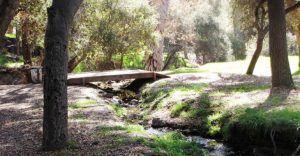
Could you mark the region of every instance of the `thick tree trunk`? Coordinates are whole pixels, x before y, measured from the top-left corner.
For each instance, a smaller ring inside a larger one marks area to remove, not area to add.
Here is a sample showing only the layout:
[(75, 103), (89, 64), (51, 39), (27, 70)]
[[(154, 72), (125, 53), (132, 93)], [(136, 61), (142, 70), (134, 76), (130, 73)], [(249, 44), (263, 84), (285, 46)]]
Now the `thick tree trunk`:
[(254, 71), (256, 64), (261, 53), (263, 47), (263, 43), (265, 35), (266, 34), (259, 33), (258, 37), (257, 38), (256, 44), (256, 48), (251, 60), (250, 65), (249, 63), (248, 69), (246, 73), (248, 75), (252, 75)]
[(4, 37), (9, 25), (16, 14), (19, 6), (19, 0), (0, 0), (0, 51), (1, 51), (3, 44), (3, 42), (1, 38)]
[(269, 22), (270, 23), (269, 30), (269, 38), (270, 55), (271, 59), (272, 81), (272, 87), (290, 88), (294, 88), (294, 84), (293, 81), (289, 64), (287, 49), (286, 26), (285, 11), (284, 4), (284, 0), (268, 0), (268, 4)]
[(153, 0), (152, 2), (153, 4), (151, 5), (157, 6), (157, 10), (159, 15), (159, 23), (157, 27), (157, 32), (158, 30), (161, 35), (161, 38), (158, 44), (158, 45), (153, 48), (153, 54), (148, 57), (146, 61), (146, 70), (153, 71), (161, 71), (163, 68), (163, 55), (164, 43), (164, 39), (163, 35), (165, 27), (166, 19), (168, 15), (169, 5), (170, 0)]
[(29, 22), (28, 15), (24, 15), (23, 19), (22, 20), (22, 29), (21, 33), (22, 32), (21, 36), (22, 42), (22, 48), (24, 63), (24, 65), (32, 65), (31, 54), (30, 45), (28, 40), (29, 36)]
[(67, 76), (68, 70), (67, 66), (68, 58), (68, 54), (67, 50), (68, 46), (69, 31), (75, 14), (83, 0), (53, 0), (52, 6), (48, 10), (48, 21), (45, 38), (45, 54), (44, 79), (44, 107), (43, 130), (43, 150), (55, 150), (60, 149), (65, 147), (68, 136), (67, 130), (68, 128), (68, 113), (67, 90)]

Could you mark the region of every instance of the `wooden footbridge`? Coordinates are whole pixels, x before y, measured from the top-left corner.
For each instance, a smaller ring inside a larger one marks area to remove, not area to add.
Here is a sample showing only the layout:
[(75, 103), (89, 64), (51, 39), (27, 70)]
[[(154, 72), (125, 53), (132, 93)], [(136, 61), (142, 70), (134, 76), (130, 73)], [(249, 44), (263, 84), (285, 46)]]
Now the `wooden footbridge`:
[(129, 79), (152, 79), (154, 80), (162, 78), (167, 78), (170, 76), (165, 75), (155, 72), (148, 71), (142, 70), (111, 70), (113, 71), (95, 72), (88, 72), (77, 74), (68, 74), (68, 84), (71, 85), (78, 85), (85, 84), (90, 82), (109, 81), (113, 81)]

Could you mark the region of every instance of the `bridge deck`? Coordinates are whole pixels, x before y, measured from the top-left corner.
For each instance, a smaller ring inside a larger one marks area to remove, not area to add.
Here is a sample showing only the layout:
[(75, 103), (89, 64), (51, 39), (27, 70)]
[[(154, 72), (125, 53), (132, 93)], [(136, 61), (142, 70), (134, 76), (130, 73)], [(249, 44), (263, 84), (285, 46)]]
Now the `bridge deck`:
[(95, 72), (88, 72), (77, 74), (68, 74), (68, 84), (71, 85), (76, 85), (83, 84), (91, 82), (106, 81), (112, 81), (130, 79), (142, 79), (151, 78), (155, 80), (159, 78), (167, 78), (170, 76), (165, 75), (155, 72), (148, 71), (142, 70), (111, 70), (113, 71)]

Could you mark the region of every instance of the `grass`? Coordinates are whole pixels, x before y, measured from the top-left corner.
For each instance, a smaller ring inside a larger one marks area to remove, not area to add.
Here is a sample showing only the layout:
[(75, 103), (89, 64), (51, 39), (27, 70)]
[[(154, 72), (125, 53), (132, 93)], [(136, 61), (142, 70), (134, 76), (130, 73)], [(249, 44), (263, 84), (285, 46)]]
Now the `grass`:
[(150, 87), (148, 87), (142, 91), (142, 95), (144, 98), (144, 102), (149, 103), (154, 101), (162, 97), (172, 97), (172, 95), (178, 95), (183, 96), (187, 94), (195, 93), (199, 93), (205, 90), (208, 86), (207, 84), (189, 84), (179, 83), (177, 84), (162, 84), (152, 88)]
[(187, 109), (189, 109), (189, 105), (190, 107), (189, 103), (179, 102), (178, 103), (172, 106), (171, 111), (171, 115), (170, 115), (172, 118), (177, 117), (179, 116), (181, 112)]
[(67, 141), (67, 148), (70, 149), (74, 149), (79, 148), (79, 143), (72, 139), (71, 139)]
[(112, 104), (111, 103), (110, 108), (118, 117), (126, 117), (127, 115), (127, 109), (117, 104)]
[(146, 132), (143, 126), (139, 125), (129, 124), (125, 124), (127, 125), (117, 126), (98, 126), (97, 125), (96, 130), (99, 135), (108, 136), (113, 135), (115, 133), (124, 132), (122, 133), (133, 134), (142, 133), (146, 133)]
[[(163, 135), (144, 135), (140, 136), (140, 135), (132, 137), (131, 139), (126, 137), (124, 134), (147, 134), (143, 126), (137, 125), (128, 124), (123, 126), (116, 126), (112, 127), (106, 126), (97, 126), (96, 131), (98, 135), (106, 136), (111, 138), (119, 144), (125, 144), (131, 141), (130, 140), (141, 143), (146, 146), (152, 149), (153, 152), (157, 155), (162, 155), (183, 156), (208, 156), (208, 151), (204, 150), (195, 142), (188, 141), (181, 133), (174, 132), (170, 132)], [(114, 145), (107, 145), (107, 148), (114, 148)]]
[(86, 115), (82, 113), (79, 113), (72, 116), (72, 117), (77, 120), (86, 120), (87, 118), (87, 116)]
[[(250, 62), (250, 58), (248, 58), (248, 59), (240, 61), (227, 62), (215, 63), (209, 63), (202, 66), (201, 66), (199, 70), (203, 70), (208, 72), (223, 73), (224, 73), (245, 74), (247, 69)], [(262, 75), (267, 76), (271, 75), (270, 59), (269, 57), (261, 56), (260, 57), (256, 65), (256, 67), (254, 71), (254, 75)], [(298, 56), (289, 56), (289, 61), (292, 73), (296, 72), (298, 69)]]
[(200, 68), (192, 68), (182, 67), (184, 68), (180, 68), (172, 70), (167, 73), (169, 75), (175, 74), (188, 73), (197, 73), (206, 72), (208, 71)]
[(96, 106), (97, 104), (98, 103), (94, 100), (81, 100), (75, 103), (70, 104), (69, 107), (69, 108), (74, 109), (82, 109)]
[(9, 68), (14, 68), (19, 67), (23, 65), (23, 62), (21, 58), (19, 61), (15, 61), (3, 55), (0, 55), (0, 66), (3, 66)]
[(249, 92), (265, 90), (271, 88), (271, 85), (265, 84), (260, 85), (250, 84), (243, 84), (241, 85), (227, 86), (221, 87), (223, 88), (218, 89), (218, 92), (229, 93), (245, 93)]
[(292, 76), (299, 76), (300, 74), (300, 69), (298, 70), (292, 74), (294, 75)]
[(150, 139), (140, 139), (141, 142), (145, 145), (151, 148), (153, 152), (157, 155), (162, 155), (181, 156), (207, 156), (208, 152), (200, 147), (197, 143), (188, 141), (182, 134), (175, 132), (171, 132), (165, 134), (161, 136), (155, 136)]
[[(224, 136), (227, 140), (233, 140), (238, 138), (244, 135), (244, 140), (251, 142), (257, 143), (266, 142), (270, 144), (271, 140), (270, 139), (270, 133), (273, 132), (277, 133), (276, 139), (281, 141), (277, 143), (283, 146), (289, 146), (294, 148), (298, 147), (297, 140), (300, 136), (299, 132), (300, 124), (300, 112), (298, 111), (286, 109), (278, 110), (269, 110), (246, 108), (248, 109), (242, 109), (234, 113), (225, 124), (223, 128)], [(238, 129), (238, 135), (236, 133)]]
[[(246, 58), (248, 59), (240, 61), (224, 62), (209, 63), (197, 68), (180, 68), (172, 70), (166, 73), (170, 74), (190, 73), (199, 73), (203, 72), (218, 73), (222, 73), (241, 74), (245, 74), (249, 64), (251, 58)], [(253, 74), (256, 75), (267, 76), (271, 76), (270, 57), (260, 56), (256, 65), (256, 67)], [(292, 73), (296, 73), (293, 75), (299, 75), (300, 73), (298, 69), (298, 56), (289, 56), (289, 61)]]
[(124, 128), (127, 133), (132, 133), (130, 134), (137, 133), (145, 133), (145, 130), (143, 126), (139, 125), (135, 125), (129, 124), (130, 125), (126, 125), (125, 128)]

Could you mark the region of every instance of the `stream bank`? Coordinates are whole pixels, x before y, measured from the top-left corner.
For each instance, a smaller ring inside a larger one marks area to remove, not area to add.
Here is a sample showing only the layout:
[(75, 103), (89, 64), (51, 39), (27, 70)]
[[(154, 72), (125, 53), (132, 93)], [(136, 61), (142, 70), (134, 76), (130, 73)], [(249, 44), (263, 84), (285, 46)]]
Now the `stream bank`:
[[(285, 98), (283, 93), (264, 99), (269, 96), (270, 78), (262, 78), (245, 76), (208, 74), (209, 75), (199, 75), (186, 75), (168, 79), (164, 79), (147, 85), (140, 90), (132, 101), (116, 101), (114, 106), (117, 111), (126, 121), (139, 124), (146, 127), (161, 128), (167, 128), (172, 131), (178, 131), (188, 136), (192, 135), (199, 140), (195, 142), (201, 142), (206, 138), (214, 138), (213, 142), (218, 139), (222, 144), (217, 144), (216, 148), (223, 147), (230, 150), (226, 151), (224, 155), (275, 155), (292, 155), (299, 144), (299, 127), (297, 126), (300, 120), (300, 114), (297, 105), (298, 101), (296, 97), (300, 94), (297, 90), (289, 92), (290, 98)], [(292, 110), (281, 106), (283, 103), (297, 109)], [(237, 84), (232, 84), (232, 82), (240, 82)], [(280, 105), (281, 109), (277, 109)], [(206, 147), (201, 145), (209, 151)]]

